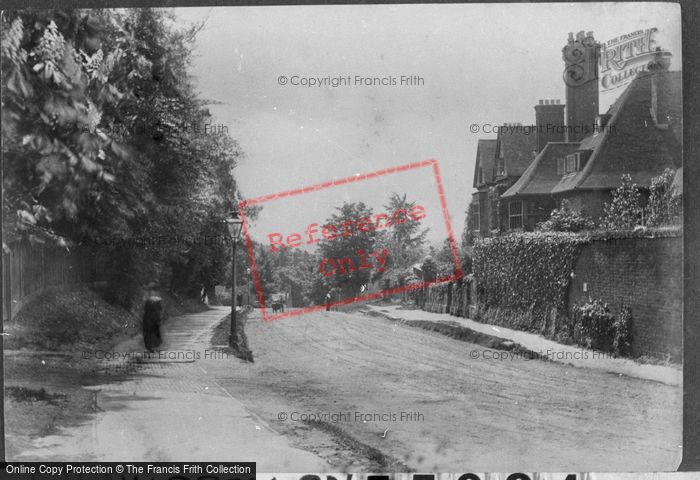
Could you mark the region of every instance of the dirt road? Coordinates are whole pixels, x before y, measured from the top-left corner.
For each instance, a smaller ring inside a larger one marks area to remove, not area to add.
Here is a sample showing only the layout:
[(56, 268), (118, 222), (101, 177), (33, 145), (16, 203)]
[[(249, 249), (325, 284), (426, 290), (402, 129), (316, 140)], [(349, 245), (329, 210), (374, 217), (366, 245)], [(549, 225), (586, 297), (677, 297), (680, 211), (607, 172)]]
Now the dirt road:
[(164, 333), (167, 353), (181, 358), (139, 364), (127, 380), (95, 386), (96, 411), (88, 422), (39, 439), (12, 460), (77, 460), (146, 461), (219, 460), (258, 461), (258, 472), (381, 471), (645, 471), (675, 470), (680, 458), (682, 388), (539, 360), (489, 359), (485, 348), (361, 313), (321, 312), (265, 323), (255, 310), (245, 325), (255, 364), (220, 356), (210, 342), (215, 328), (226, 312), (221, 309), (174, 319)]
[(229, 392), (277, 430), (296, 438), (296, 444), (314, 451), (338, 466), (343, 463), (343, 455), (330, 456), (318, 443), (303, 421), (305, 415), (314, 414), (324, 420), (314, 428), (338, 433), (341, 440), (347, 436), (419, 471), (531, 471), (644, 471), (675, 470), (681, 458), (681, 388), (539, 360), (491, 360), (481, 347), (358, 313), (323, 312), (264, 323), (255, 312), (246, 325), (250, 345), (255, 354), (255, 364), (245, 369), (236, 369), (216, 378)]

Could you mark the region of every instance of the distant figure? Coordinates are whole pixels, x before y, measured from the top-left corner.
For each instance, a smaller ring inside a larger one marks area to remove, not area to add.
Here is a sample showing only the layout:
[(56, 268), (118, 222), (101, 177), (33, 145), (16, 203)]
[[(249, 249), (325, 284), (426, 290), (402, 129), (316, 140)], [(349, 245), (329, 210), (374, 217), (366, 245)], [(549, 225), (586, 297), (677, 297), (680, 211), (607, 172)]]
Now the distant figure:
[(336, 295), (336, 291), (335, 288), (331, 288), (331, 290), (327, 293), (326, 298), (326, 311), (331, 311), (331, 305)]
[(280, 312), (284, 312), (284, 303), (281, 301), (273, 301), (272, 305), (273, 311), (273, 313)]
[(160, 330), (160, 324), (162, 320), (163, 312), (162, 299), (157, 296), (149, 296), (146, 301), (144, 310), (143, 323), (143, 334), (145, 347), (150, 352), (154, 352), (154, 349), (158, 347), (162, 344), (162, 340)]

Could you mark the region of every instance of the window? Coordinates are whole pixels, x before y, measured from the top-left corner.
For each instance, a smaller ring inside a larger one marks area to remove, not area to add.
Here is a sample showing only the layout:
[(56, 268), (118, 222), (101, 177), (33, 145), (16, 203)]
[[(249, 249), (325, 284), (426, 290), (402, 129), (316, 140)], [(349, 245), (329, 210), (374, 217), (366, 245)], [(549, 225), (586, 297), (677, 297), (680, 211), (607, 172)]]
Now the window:
[(503, 157), (501, 157), (497, 159), (496, 168), (496, 175), (499, 176), (505, 176), (506, 172), (505, 171), (505, 161)]
[(567, 174), (579, 171), (580, 167), (580, 154), (577, 152), (566, 156), (565, 174)]
[(566, 156), (565, 158), (557, 158), (556, 171), (557, 175), (565, 175), (576, 172), (580, 171), (583, 165), (580, 152), (576, 152)]
[(477, 184), (482, 184), (483, 182), (483, 169), (480, 165), (479, 167), (478, 170), (478, 177)]
[(523, 206), (521, 201), (517, 201), (508, 203), (509, 217), (509, 229), (515, 229), (522, 228), (523, 224)]
[(478, 197), (474, 197), (472, 204), (472, 230), (476, 231), (480, 231), (480, 206)]

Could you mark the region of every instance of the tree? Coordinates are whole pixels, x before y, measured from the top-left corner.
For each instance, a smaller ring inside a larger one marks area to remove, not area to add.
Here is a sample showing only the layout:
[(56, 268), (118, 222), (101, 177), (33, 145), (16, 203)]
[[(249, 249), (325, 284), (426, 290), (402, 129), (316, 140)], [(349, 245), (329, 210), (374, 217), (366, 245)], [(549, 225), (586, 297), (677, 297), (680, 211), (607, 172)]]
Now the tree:
[[(369, 283), (373, 272), (381, 270), (371, 255), (375, 250), (377, 231), (373, 229), (363, 231), (358, 228), (353, 228), (351, 234), (346, 236), (340, 235), (332, 239), (325, 239), (319, 242), (319, 251), (321, 258), (318, 273), (326, 277), (328, 284), (337, 288), (343, 293), (343, 299), (359, 295), (362, 286)], [(372, 209), (366, 206), (363, 202), (351, 203), (345, 202), (341, 207), (337, 208), (337, 212), (327, 219), (324, 225), (331, 225), (338, 228), (346, 222), (353, 224), (364, 218), (372, 218), (373, 214)], [(362, 268), (363, 262), (363, 256), (373, 264), (373, 268)], [(346, 263), (345, 259), (350, 259)]]
[(295, 251), (287, 265), (279, 268), (276, 272), (281, 291), (288, 292), (291, 306), (303, 306), (308, 305), (311, 301), (314, 278), (318, 277), (318, 270), (319, 262), (309, 252), (303, 251)]
[[(408, 253), (411, 249), (419, 248), (424, 244), (429, 228), (421, 230), (420, 222), (415, 220), (407, 219), (407, 221), (393, 225), (391, 229), (391, 236), (403, 250), (401, 257), (406, 257)], [(405, 193), (402, 196), (395, 192), (390, 195), (388, 204), (383, 206), (387, 212), (393, 212), (402, 211), (408, 212), (416, 206), (416, 202), (409, 202)], [(397, 262), (400, 263), (397, 257)]]
[[(187, 72), (197, 26), (177, 27), (169, 11), (148, 9), (118, 10), (90, 10), (9, 12), (2, 16), (1, 67), (4, 92), (2, 113), (4, 222), (8, 237), (49, 240), (64, 245), (107, 245), (108, 263), (115, 266), (107, 272), (112, 298), (129, 307), (139, 285), (162, 271), (164, 283), (181, 292), (195, 291), (195, 286), (220, 281), (228, 259), (225, 244), (201, 245), (205, 236), (226, 236), (223, 220), (228, 213), (226, 205), (239, 199), (233, 173), (241, 148), (227, 135), (204, 135), (200, 127), (213, 121), (205, 103), (198, 99)], [(139, 246), (143, 237), (151, 240)]]
[(436, 249), (435, 260), (438, 267), (439, 271), (443, 272), (448, 271), (455, 271), (455, 261), (452, 252), (451, 245), (449, 239), (444, 239), (441, 243), (439, 249)]
[[(424, 252), (424, 246), (429, 228), (421, 229), (420, 221), (407, 217), (405, 222), (392, 225), (389, 229), (378, 232), (377, 240), (378, 248), (386, 248), (389, 253), (387, 266), (387, 270), (376, 275), (374, 279), (378, 280), (382, 277), (389, 277), (393, 281), (400, 280), (399, 277), (410, 271), (412, 265), (419, 262)], [(407, 201), (407, 194), (400, 195), (395, 192), (390, 195), (388, 203), (384, 207), (387, 212), (409, 212), (416, 206), (416, 202)]]
[(630, 230), (641, 223), (642, 215), (641, 194), (637, 185), (632, 182), (632, 177), (628, 174), (623, 174), (621, 178), (621, 185), (613, 192), (612, 201), (604, 204), (604, 215), (601, 224), (604, 228), (615, 230)]
[(568, 199), (562, 199), (560, 208), (552, 210), (549, 219), (537, 225), (537, 230), (544, 231), (571, 232), (578, 232), (586, 230), (591, 230), (595, 228), (595, 222), (588, 216), (581, 212), (571, 209)]

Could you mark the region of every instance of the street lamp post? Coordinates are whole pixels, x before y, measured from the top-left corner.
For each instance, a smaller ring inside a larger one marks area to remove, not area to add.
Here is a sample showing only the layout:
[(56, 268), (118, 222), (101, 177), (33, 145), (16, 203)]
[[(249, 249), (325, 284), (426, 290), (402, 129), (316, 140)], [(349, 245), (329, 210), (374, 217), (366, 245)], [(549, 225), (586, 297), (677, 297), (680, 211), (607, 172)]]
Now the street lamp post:
[(242, 221), (239, 217), (237, 211), (233, 210), (230, 215), (230, 217), (225, 220), (232, 240), (232, 268), (231, 272), (232, 276), (231, 283), (231, 316), (229, 344), (233, 348), (237, 348), (236, 310), (236, 248), (242, 227)]

